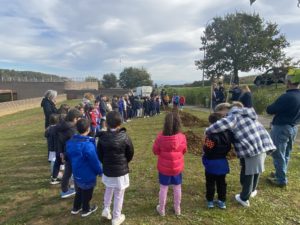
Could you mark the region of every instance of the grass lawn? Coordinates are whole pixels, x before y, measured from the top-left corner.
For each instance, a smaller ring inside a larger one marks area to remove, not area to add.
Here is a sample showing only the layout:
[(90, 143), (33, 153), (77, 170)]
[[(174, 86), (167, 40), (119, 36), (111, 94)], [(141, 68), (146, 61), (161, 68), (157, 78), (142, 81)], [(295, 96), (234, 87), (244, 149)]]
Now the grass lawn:
[[(159, 187), (156, 166), (156, 159), (152, 152), (152, 145), (157, 132), (161, 130), (164, 114), (153, 118), (137, 119), (126, 125), (135, 147), (135, 154), (134, 159), (130, 166), (130, 177), (131, 185), (126, 191), (123, 212), (126, 216), (125, 224), (129, 225), (164, 224), (261, 224), (300, 224), (300, 159), (299, 148), (293, 152), (288, 176), (290, 181), (287, 190), (273, 187), (266, 182), (266, 178), (273, 168), (270, 156), (266, 163), (266, 171), (261, 178), (257, 197), (251, 200), (251, 208), (243, 208), (234, 201), (233, 196), (240, 191), (239, 176), (239, 165), (238, 160), (230, 160), (231, 173), (227, 177), (228, 188), (227, 197), (227, 210), (216, 209), (210, 210), (206, 209), (204, 172), (200, 157), (187, 153), (185, 159), (185, 168), (183, 180), (182, 205), (182, 216), (176, 218), (172, 211), (172, 190), (169, 194), (166, 217), (159, 217), (155, 210), (158, 200), (158, 193)], [(3, 117), (0, 118), (0, 224), (82, 224), (112, 224), (100, 218), (104, 187), (99, 178), (92, 202), (96, 203), (100, 208), (95, 214), (83, 219), (79, 216), (73, 216), (69, 213), (72, 206), (73, 199), (61, 200), (59, 194), (60, 190), (59, 185), (49, 185), (49, 166), (47, 160), (46, 142), (43, 136), (44, 120), (42, 109), (38, 108)], [(202, 118), (208, 117), (204, 112), (193, 111), (192, 114)], [(203, 132), (203, 128), (189, 128), (185, 127), (184, 130), (190, 129), (196, 132)]]

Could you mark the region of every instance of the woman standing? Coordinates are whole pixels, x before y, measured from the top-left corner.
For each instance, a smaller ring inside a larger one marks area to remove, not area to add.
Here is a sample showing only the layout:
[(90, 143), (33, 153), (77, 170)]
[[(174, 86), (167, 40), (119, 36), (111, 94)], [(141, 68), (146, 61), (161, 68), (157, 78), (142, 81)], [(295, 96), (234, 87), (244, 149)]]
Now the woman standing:
[(239, 100), (243, 105), (244, 107), (251, 108), (253, 107), (252, 99), (252, 95), (251, 91), (247, 85), (246, 85), (242, 87), (242, 93), (240, 97), (239, 96)]
[(53, 90), (49, 90), (45, 92), (44, 97), (41, 103), (41, 107), (43, 107), (43, 109), (45, 117), (45, 127), (46, 129), (49, 125), (49, 119), (51, 114), (57, 113), (56, 103), (57, 91)]

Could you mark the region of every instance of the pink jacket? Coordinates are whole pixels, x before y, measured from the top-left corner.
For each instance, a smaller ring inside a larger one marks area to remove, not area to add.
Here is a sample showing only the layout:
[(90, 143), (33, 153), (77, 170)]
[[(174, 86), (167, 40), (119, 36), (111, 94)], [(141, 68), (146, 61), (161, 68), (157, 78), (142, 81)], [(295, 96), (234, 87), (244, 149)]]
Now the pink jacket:
[(160, 132), (157, 137), (154, 143), (153, 148), (153, 153), (158, 156), (158, 161), (157, 165), (158, 171), (164, 175), (170, 176), (174, 176), (177, 175), (183, 171), (184, 167), (184, 155), (186, 151), (187, 147), (187, 144), (185, 135), (181, 133), (175, 134), (177, 135), (167, 136), (163, 136), (162, 132)]

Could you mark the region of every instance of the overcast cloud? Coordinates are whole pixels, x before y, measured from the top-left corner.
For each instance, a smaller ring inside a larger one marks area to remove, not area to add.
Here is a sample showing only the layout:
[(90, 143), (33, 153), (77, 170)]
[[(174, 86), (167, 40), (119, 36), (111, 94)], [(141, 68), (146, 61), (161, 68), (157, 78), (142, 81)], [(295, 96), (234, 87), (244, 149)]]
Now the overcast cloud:
[(83, 0), (79, 1), (67, 0), (0, 0), (0, 68), (37, 71), (73, 77), (92, 75), (101, 76), (105, 73), (112, 72), (119, 74), (125, 66), (144, 67), (150, 72), (154, 81), (161, 83), (189, 82), (201, 79), (202, 73), (195, 68), (194, 61), (203, 57), (203, 53), (198, 50), (201, 45), (200, 38), (207, 23), (215, 16), (222, 16), (228, 13), (237, 11), (252, 12), (257, 12), (266, 20), (278, 23), (281, 30), (286, 36), (291, 45), (287, 50), (287, 55), (299, 59), (300, 45), (300, 8), (297, 8), (297, 0), (258, 0), (250, 7), (249, 0), (150, 0)]

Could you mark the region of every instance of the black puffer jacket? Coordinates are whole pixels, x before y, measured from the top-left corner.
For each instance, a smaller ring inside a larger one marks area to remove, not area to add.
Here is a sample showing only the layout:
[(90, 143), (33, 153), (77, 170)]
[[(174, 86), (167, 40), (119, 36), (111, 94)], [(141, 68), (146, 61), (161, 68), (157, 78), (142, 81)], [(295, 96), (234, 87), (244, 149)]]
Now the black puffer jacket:
[(58, 137), (56, 131), (56, 126), (58, 125), (52, 125), (48, 127), (45, 132), (45, 136), (47, 139), (48, 152), (49, 151), (55, 151), (56, 153), (57, 149), (57, 141)]
[(45, 127), (46, 129), (49, 125), (49, 119), (51, 114), (57, 113), (57, 109), (55, 105), (52, 101), (47, 98), (43, 98), (43, 99), (41, 103), (41, 107), (43, 107), (43, 109), (45, 117)]
[(65, 121), (63, 121), (56, 126), (57, 142), (57, 149), (59, 153), (64, 153), (65, 157), (66, 156), (65, 151), (66, 153), (66, 143), (73, 135), (77, 133), (77, 131), (74, 123)]
[(119, 177), (127, 174), (129, 171), (128, 163), (132, 160), (134, 153), (134, 149), (131, 141), (129, 137), (126, 132), (125, 127), (117, 131), (111, 131), (101, 132), (98, 134), (99, 140), (97, 146), (98, 153), (99, 159), (103, 165), (103, 172), (106, 176), (111, 177)]

